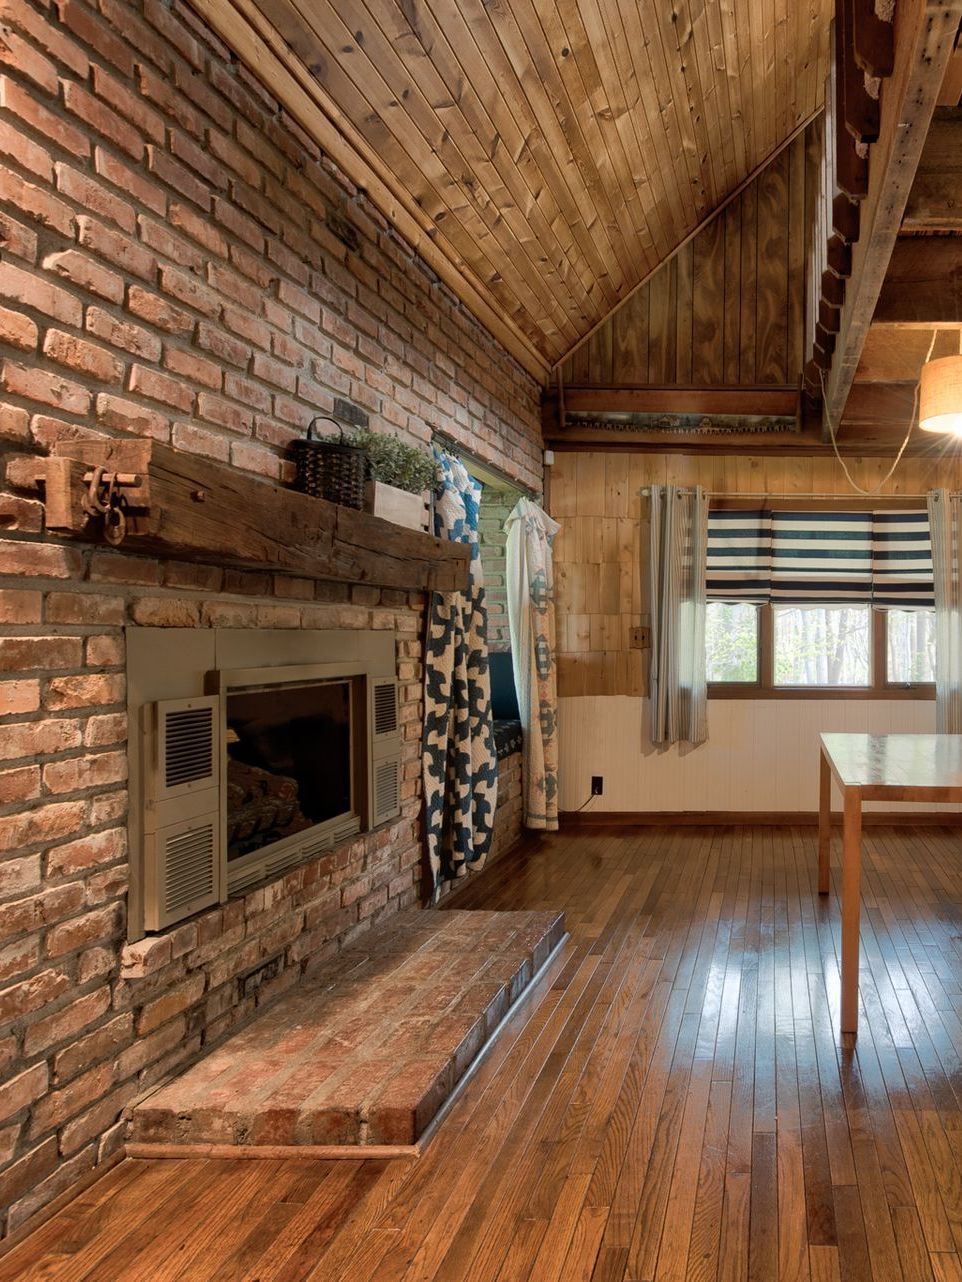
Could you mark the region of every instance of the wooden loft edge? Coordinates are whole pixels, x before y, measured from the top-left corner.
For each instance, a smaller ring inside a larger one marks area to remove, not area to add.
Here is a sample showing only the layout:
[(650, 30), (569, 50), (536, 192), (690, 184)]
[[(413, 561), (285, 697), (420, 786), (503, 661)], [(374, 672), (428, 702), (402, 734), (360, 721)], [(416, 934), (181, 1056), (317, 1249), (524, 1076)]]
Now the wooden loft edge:
[(678, 413), (776, 415), (794, 416), (798, 408), (799, 392), (796, 386), (758, 385), (710, 386), (650, 385), (600, 387), (593, 385), (572, 385), (564, 387), (564, 404), (566, 412), (581, 413)]
[(962, 0), (900, 0), (895, 9), (895, 64), (892, 77), (883, 85), (879, 141), (872, 147), (867, 196), (861, 207), (861, 236), (853, 248), (852, 272), (841, 314), (835, 352), (825, 386), (824, 415), (836, 424), (841, 420), (896, 241), (962, 16)]
[(485, 284), (474, 273), (371, 148), (250, 0), (190, 0), (192, 6), (292, 115), (356, 186), (364, 189), (384, 216), (389, 220), (492, 336), (540, 383), (546, 383), (550, 363), (509, 316)]
[(125, 499), (126, 534), (119, 546), (125, 553), (147, 553), (342, 582), (415, 591), (458, 591), (468, 586), (470, 547), (399, 526), (376, 516), (292, 490), (214, 460), (176, 450), (151, 440), (59, 441), (50, 456), (22, 455), (8, 459), (5, 477), (14, 488), (42, 493), (46, 532), (107, 547), (101, 518), (88, 518), (83, 506), (88, 477), (97, 478), (96, 468), (117, 479)]
[(707, 214), (649, 271), (637, 282), (583, 335), (559, 358), (551, 366), (551, 372), (557, 371), (599, 330), (639, 292), (663, 266), (669, 262), (703, 230), (724, 212), (768, 167), (791, 143), (822, 115), (824, 108), (820, 106), (798, 124), (793, 129), (725, 198), (721, 203)]

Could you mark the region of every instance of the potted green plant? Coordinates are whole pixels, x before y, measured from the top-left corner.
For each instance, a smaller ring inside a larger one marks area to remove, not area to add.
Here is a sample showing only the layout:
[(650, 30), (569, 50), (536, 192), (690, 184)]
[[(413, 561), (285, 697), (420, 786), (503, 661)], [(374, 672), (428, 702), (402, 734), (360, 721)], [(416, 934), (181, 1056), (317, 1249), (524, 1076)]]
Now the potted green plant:
[(368, 429), (357, 432), (353, 441), (367, 452), (369, 479), (365, 491), (365, 507), (367, 511), (407, 528), (429, 530), (432, 493), (438, 483), (438, 467), (433, 457), (394, 436)]

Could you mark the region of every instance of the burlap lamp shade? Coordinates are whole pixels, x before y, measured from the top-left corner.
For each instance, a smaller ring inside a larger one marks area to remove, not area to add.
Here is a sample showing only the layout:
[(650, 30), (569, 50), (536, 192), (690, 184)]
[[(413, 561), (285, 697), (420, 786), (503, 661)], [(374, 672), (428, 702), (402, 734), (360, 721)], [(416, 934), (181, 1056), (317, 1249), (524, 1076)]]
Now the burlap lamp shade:
[(962, 355), (953, 355), (929, 361), (922, 368), (920, 380), (919, 403), (919, 424), (921, 429), (928, 432), (945, 433), (962, 436)]

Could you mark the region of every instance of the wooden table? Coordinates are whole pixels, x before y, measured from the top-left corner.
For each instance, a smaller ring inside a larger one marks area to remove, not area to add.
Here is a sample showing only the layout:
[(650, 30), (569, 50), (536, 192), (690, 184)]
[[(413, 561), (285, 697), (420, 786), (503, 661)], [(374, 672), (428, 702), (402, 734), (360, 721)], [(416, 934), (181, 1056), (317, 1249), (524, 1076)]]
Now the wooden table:
[(819, 892), (826, 895), (830, 888), (831, 788), (833, 776), (843, 796), (841, 1033), (857, 1034), (858, 1006), (862, 801), (962, 802), (962, 735), (826, 733), (821, 735), (819, 827)]

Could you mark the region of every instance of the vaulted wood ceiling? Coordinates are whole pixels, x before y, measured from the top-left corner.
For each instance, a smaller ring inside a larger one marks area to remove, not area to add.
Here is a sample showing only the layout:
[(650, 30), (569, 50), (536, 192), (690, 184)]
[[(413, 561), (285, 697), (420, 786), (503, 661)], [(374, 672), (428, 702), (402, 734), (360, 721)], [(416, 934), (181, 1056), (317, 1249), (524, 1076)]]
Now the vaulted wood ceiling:
[(197, 7), (425, 254), (442, 276), (535, 373), (557, 362), (821, 105), (832, 0), (396, 0), (194, 0)]

